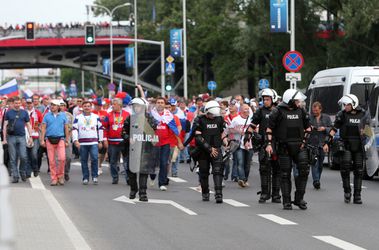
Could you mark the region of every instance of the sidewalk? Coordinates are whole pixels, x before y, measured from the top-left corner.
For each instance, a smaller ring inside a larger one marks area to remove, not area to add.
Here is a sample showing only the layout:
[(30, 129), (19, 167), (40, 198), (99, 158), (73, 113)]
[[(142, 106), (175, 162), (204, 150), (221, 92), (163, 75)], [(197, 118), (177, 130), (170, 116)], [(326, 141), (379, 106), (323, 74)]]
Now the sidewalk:
[(15, 240), (15, 249), (20, 250), (40, 250), (44, 249), (48, 250), (55, 249), (75, 249), (62, 224), (58, 219), (47, 199), (51, 193), (47, 190), (38, 190), (30, 188), (21, 187), (17, 187), (17, 185), (10, 185), (11, 194), (10, 197), (14, 219), (16, 235)]

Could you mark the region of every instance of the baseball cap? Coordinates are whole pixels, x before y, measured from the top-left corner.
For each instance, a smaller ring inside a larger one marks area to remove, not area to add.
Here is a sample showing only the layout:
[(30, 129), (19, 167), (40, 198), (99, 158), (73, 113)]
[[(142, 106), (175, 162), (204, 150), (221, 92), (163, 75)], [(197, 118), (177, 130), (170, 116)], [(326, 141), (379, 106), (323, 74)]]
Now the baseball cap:
[(174, 98), (170, 98), (169, 100), (169, 104), (173, 106), (176, 106), (177, 104), (177, 100)]
[(26, 101), (28, 103), (32, 103), (33, 102), (31, 98), (27, 98)]
[(57, 105), (58, 107), (61, 103), (61, 101), (56, 99), (52, 100), (51, 103), (53, 105)]

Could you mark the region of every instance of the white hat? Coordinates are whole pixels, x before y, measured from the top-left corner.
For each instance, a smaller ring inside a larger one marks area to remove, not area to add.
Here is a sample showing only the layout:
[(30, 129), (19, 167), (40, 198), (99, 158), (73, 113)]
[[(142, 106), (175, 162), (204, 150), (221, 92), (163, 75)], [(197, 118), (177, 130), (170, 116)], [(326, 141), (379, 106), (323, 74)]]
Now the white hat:
[(56, 99), (53, 99), (51, 102), (52, 105), (57, 105), (58, 107), (61, 103), (61, 101)]

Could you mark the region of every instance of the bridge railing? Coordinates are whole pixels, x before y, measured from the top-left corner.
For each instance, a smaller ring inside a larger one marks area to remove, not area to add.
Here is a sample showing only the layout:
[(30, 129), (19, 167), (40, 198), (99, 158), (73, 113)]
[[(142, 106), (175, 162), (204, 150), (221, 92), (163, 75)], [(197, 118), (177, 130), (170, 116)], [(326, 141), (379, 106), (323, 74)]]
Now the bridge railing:
[[(61, 28), (57, 28), (41, 29), (37, 29), (35, 32), (35, 39), (42, 38), (59, 38), (80, 37), (85, 37), (85, 31), (84, 27), (82, 28), (67, 28), (63, 27)], [(114, 37), (121, 36), (133, 36), (133, 27), (127, 26), (114, 26), (112, 32)], [(17, 36), (25, 36), (25, 30), (20, 30), (0, 29), (0, 37)], [(103, 36), (105, 37), (110, 35), (110, 28), (106, 27), (96, 26), (96, 36)]]

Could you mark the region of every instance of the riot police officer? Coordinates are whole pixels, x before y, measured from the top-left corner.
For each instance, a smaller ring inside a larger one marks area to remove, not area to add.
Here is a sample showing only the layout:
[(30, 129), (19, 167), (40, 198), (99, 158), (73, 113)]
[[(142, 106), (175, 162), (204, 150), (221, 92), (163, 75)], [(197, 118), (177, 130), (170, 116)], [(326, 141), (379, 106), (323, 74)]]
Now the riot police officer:
[[(273, 109), (269, 117), (268, 127), (266, 131), (267, 135), (267, 143), (266, 152), (271, 156), (274, 152), (274, 147), (277, 152), (280, 166), (281, 178), (281, 188), (283, 199), (283, 209), (288, 210), (292, 209), (292, 203), (303, 210), (307, 209), (307, 204), (304, 200), (304, 197), (309, 171), (308, 153), (304, 146), (306, 142), (306, 136), (311, 130), (308, 116), (304, 109), (300, 108), (301, 102), (305, 100), (306, 96), (299, 91), (294, 89), (287, 89), (283, 95), (283, 102)], [(296, 188), (294, 201), (291, 203), (291, 190), (292, 188), (291, 179), (292, 161), (297, 165), (299, 174), (295, 178), (295, 184)], [(273, 143), (273, 136), (276, 140), (276, 149)]]
[[(272, 89), (267, 88), (262, 90), (261, 94), (263, 101), (263, 106), (256, 111), (253, 116), (251, 125), (246, 131), (244, 139), (244, 144), (251, 143), (259, 147), (259, 168), (261, 184), (261, 189), (259, 203), (264, 203), (271, 198), (273, 203), (281, 203), (280, 188), (280, 181), (279, 164), (278, 164), (276, 152), (272, 153), (270, 158), (268, 156), (264, 146), (266, 130), (268, 126), (269, 116), (270, 112), (275, 106), (278, 99), (278, 95), (276, 91)], [(259, 138), (255, 138), (253, 132), (258, 129)], [(272, 196), (271, 193), (271, 187), (272, 189)]]
[[(129, 155), (129, 167), (127, 171), (129, 177), (130, 191), (129, 198), (132, 199), (136, 198), (136, 194), (139, 193), (139, 201), (148, 201), (147, 192), (146, 193), (148, 174), (153, 174), (155, 163), (160, 160), (156, 158), (159, 157), (157, 153), (158, 147), (154, 146), (159, 140), (157, 136), (154, 134), (157, 124), (154, 123), (154, 119), (146, 112), (147, 106), (147, 101), (142, 98), (137, 97), (132, 100), (130, 104), (132, 107), (132, 113), (124, 122), (122, 134), (125, 153)], [(137, 183), (137, 176), (139, 172), (139, 180)]]
[(220, 107), (217, 101), (209, 101), (204, 108), (205, 115), (200, 117), (197, 121), (199, 123), (193, 126), (196, 128), (195, 135), (196, 146), (200, 148), (201, 150), (198, 157), (199, 166), (200, 180), (202, 191), (202, 201), (209, 201), (209, 187), (208, 180), (210, 169), (210, 165), (212, 165), (212, 171), (214, 183), (215, 195), (216, 203), (222, 203), (223, 201), (222, 189), (223, 171), (222, 156), (221, 147), (224, 139), (224, 143), (226, 146), (227, 140), (225, 136), (223, 140), (224, 127), (225, 127), (223, 118), (221, 116)]
[(328, 136), (325, 140), (324, 151), (328, 152), (328, 143), (332, 141), (333, 137), (339, 128), (340, 132), (340, 141), (337, 143), (339, 152), (341, 150), (341, 167), (340, 172), (341, 174), (344, 192), (344, 201), (349, 204), (351, 200), (350, 174), (350, 170), (353, 169), (354, 177), (354, 193), (353, 204), (362, 204), (361, 193), (362, 182), (364, 167), (364, 149), (361, 138), (364, 125), (369, 124), (370, 120), (365, 110), (360, 107), (358, 98), (352, 94), (346, 94), (337, 102), (341, 105), (344, 105), (344, 109), (337, 114), (334, 124)]

